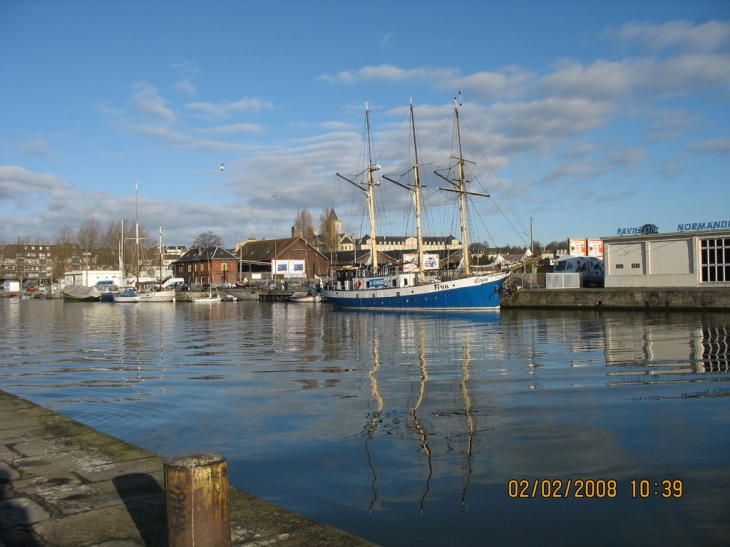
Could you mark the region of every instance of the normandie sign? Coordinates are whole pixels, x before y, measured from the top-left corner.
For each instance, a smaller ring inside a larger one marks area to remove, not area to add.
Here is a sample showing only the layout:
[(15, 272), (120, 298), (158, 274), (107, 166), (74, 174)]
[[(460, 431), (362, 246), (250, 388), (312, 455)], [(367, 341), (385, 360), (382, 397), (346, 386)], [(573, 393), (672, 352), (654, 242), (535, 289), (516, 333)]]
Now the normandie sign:
[[(691, 223), (679, 224), (677, 228), (677, 232), (691, 231), (710, 230), (725, 229), (730, 228), (730, 221), (715, 221), (696, 223)], [(617, 229), (617, 235), (641, 235), (659, 233), (658, 226), (651, 224), (647, 224), (639, 227), (621, 228)]]
[(730, 221), (714, 221), (710, 222), (695, 223), (679, 224), (677, 230), (678, 231), (690, 231), (703, 230), (724, 229), (730, 227)]

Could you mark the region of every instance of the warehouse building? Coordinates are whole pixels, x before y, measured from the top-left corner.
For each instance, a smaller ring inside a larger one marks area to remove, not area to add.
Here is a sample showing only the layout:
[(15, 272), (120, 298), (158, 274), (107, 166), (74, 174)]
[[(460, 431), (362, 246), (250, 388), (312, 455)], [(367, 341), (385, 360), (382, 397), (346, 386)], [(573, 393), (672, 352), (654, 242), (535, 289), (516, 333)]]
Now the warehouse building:
[(605, 288), (615, 288), (646, 287), (650, 288), (661, 287), (674, 288), (720, 286), (730, 287), (730, 220), (712, 223), (683, 224), (678, 226), (678, 231), (670, 233), (657, 233), (656, 227), (648, 225), (655, 229), (637, 229), (628, 235), (623, 235), (627, 230), (619, 230), (619, 236), (603, 237), (605, 269)]

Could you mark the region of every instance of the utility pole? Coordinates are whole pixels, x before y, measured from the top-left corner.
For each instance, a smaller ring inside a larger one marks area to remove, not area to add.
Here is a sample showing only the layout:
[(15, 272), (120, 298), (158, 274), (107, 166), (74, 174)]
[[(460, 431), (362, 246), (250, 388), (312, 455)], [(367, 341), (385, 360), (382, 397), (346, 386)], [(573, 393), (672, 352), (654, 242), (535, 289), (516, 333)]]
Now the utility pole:
[(533, 231), (534, 217), (530, 217), (530, 230), (528, 235), (528, 232), (524, 232), (525, 234), (530, 236), (530, 245), (529, 250), (530, 248), (530, 252), (534, 257), (533, 240)]

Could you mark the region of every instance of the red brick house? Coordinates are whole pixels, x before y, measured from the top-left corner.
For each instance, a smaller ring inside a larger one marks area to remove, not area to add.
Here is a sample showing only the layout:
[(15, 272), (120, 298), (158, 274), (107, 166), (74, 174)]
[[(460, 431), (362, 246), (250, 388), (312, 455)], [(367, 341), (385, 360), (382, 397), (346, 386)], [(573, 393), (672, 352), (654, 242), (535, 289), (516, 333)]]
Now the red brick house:
[(207, 283), (213, 286), (238, 281), (239, 258), (234, 254), (220, 247), (216, 246), (206, 248), (196, 247), (191, 249), (171, 265), (174, 277), (183, 278), (186, 282), (200, 284)]

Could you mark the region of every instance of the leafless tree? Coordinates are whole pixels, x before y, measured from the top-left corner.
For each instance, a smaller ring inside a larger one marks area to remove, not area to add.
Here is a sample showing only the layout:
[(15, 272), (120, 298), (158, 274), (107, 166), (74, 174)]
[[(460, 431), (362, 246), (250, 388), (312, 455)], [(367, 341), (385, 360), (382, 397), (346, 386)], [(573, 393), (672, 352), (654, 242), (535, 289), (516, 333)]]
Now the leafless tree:
[(223, 239), (219, 236), (212, 230), (208, 230), (208, 231), (201, 233), (194, 241), (192, 246), (195, 247), (199, 246), (203, 248), (214, 246), (224, 247)]
[(338, 251), (340, 236), (339, 223), (336, 215), (333, 209), (327, 206), (324, 209), (320, 217), (320, 227), (321, 233), (322, 251), (327, 253)]
[(95, 259), (95, 252), (99, 244), (101, 233), (101, 223), (96, 219), (89, 219), (79, 229), (76, 234), (76, 241), (82, 253), (82, 261), (85, 268), (89, 269), (94, 265)]
[(307, 208), (297, 211), (294, 226), (294, 235), (301, 237), (311, 244), (313, 243), (316, 235), (311, 215)]
[(63, 277), (70, 264), (73, 254), (75, 235), (71, 227), (65, 226), (60, 231), (55, 241), (54, 263), (52, 275), (54, 279), (59, 279)]

